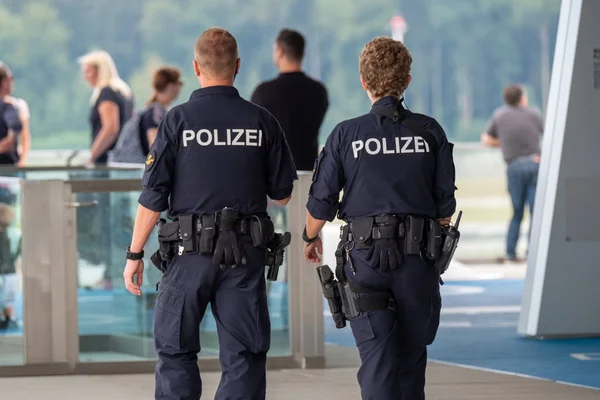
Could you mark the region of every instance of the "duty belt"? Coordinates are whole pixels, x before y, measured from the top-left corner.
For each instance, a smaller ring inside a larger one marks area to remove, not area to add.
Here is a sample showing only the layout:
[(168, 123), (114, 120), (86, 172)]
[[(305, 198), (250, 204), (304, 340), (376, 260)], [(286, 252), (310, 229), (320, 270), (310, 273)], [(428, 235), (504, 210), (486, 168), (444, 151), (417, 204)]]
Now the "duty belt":
[[(160, 241), (165, 242), (172, 242), (176, 244), (178, 242), (183, 242), (184, 238), (182, 237), (180, 221), (176, 220), (176, 221), (168, 223), (165, 222), (159, 225), (162, 238), (159, 236)], [(235, 232), (238, 234), (243, 235), (251, 235), (251, 227), (252, 217), (245, 217), (237, 221)], [(203, 226), (199, 222), (195, 231), (197, 236), (201, 235)]]
[(290, 244), (291, 235), (288, 231), (283, 234), (275, 233), (275, 228), (270, 218), (257, 215), (239, 215), (236, 209), (226, 207), (220, 212), (204, 214), (194, 214), (180, 215), (177, 221), (167, 223), (163, 218), (159, 222), (159, 229), (158, 233), (159, 249), (151, 258), (153, 264), (164, 273), (169, 262), (173, 258), (176, 246), (179, 255), (199, 253), (203, 255), (213, 255), (215, 242), (218, 238), (217, 231), (224, 227), (221, 223), (227, 223), (225, 230), (234, 230), (238, 235), (250, 236), (253, 247), (261, 248), (266, 250), (265, 264), (268, 268), (267, 279), (276, 281), (278, 270), (283, 262), (284, 248)]
[(371, 240), (404, 238), (406, 227), (404, 222), (404, 218), (393, 215), (381, 215), (373, 217), (359, 218), (352, 220), (349, 224), (341, 227), (340, 238), (344, 243), (353, 241), (356, 248), (367, 248), (371, 246)]

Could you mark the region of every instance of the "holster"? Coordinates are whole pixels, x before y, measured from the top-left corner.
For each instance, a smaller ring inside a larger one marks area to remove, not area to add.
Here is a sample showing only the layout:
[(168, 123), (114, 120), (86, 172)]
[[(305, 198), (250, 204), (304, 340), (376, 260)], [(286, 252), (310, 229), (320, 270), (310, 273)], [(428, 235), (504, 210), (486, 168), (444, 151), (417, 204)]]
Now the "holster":
[(274, 234), (272, 240), (267, 244), (266, 261), (266, 266), (268, 267), (267, 276), (267, 280), (276, 281), (278, 276), (279, 268), (283, 264), (284, 250), (291, 242), (291, 232), (286, 232), (283, 234)]
[(254, 247), (264, 248), (268, 248), (274, 239), (275, 235), (275, 230), (274, 225), (271, 219), (257, 216), (253, 216), (250, 225), (250, 233), (252, 241)]
[(329, 306), (336, 328), (340, 329), (346, 327), (346, 319), (342, 310), (343, 304), (339, 290), (338, 283), (334, 276), (333, 272), (328, 265), (318, 266), (317, 269), (318, 276), (322, 287), (324, 297), (328, 302)]
[(342, 310), (345, 318), (349, 320), (358, 316), (360, 312), (357, 307), (357, 300), (356, 295), (353, 291), (349, 282), (345, 280), (341, 281), (338, 278), (337, 284), (339, 293), (341, 297), (342, 303)]
[[(377, 310), (388, 309), (391, 297), (388, 292), (380, 292), (351, 282), (347, 280), (344, 267), (345, 265), (345, 259), (347, 252), (345, 247), (346, 241), (342, 240), (339, 243), (335, 253), (336, 259), (336, 278), (338, 279), (333, 281), (337, 288), (336, 292), (339, 297), (341, 312), (347, 321), (357, 316), (362, 312)], [(369, 293), (369, 297), (359, 297), (357, 293)], [(338, 322), (334, 314), (334, 320), (339, 329)], [(324, 294), (327, 296), (324, 289)]]
[(159, 248), (151, 257), (151, 261), (155, 267), (159, 269), (162, 273), (166, 272), (167, 266), (174, 254), (173, 250), (174, 244), (180, 240), (179, 231), (179, 223), (177, 222), (168, 223), (163, 219), (161, 218), (158, 223), (158, 234)]
[[(336, 279), (335, 283), (337, 287), (337, 292), (340, 297), (342, 313), (345, 319), (350, 319), (358, 316), (359, 312), (356, 306), (355, 296), (350, 287), (350, 285), (346, 278), (344, 268), (347, 255), (346, 247), (347, 239), (344, 240), (345, 233), (342, 227), (341, 239), (338, 245), (335, 253), (336, 263)], [(363, 235), (363, 240), (361, 243), (365, 242)]]

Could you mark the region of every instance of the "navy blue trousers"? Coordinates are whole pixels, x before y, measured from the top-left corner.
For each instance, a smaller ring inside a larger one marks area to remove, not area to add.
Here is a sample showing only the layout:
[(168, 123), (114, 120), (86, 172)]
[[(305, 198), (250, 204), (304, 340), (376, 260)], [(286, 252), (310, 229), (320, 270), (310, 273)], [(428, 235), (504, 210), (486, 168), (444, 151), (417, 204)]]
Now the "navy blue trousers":
[(223, 270), (213, 264), (210, 257), (197, 254), (175, 256), (161, 280), (154, 313), (154, 325), (155, 345), (158, 357), (155, 374), (156, 383), (155, 398), (162, 400), (198, 400), (202, 392), (202, 383), (196, 357), (200, 350), (200, 325), (209, 302), (217, 325), (222, 376), (215, 398), (219, 400), (232, 399), (263, 400), (266, 394), (266, 359), (270, 344), (270, 325), (264, 272), (265, 250), (253, 248), (249, 240), (243, 242), (248, 264)]
[[(441, 302), (439, 287), (439, 275), (435, 269), (422, 262), (418, 256), (404, 256), (404, 260), (394, 271), (381, 272), (378, 268), (372, 269), (367, 254), (368, 250), (353, 249), (350, 254), (356, 273), (352, 274), (348, 261), (345, 266), (346, 278), (363, 286), (382, 291), (387, 291), (392, 294), (395, 302), (395, 310), (376, 310), (361, 313), (350, 321), (352, 330), (361, 360), (361, 366), (358, 372), (358, 380), (361, 388), (362, 400), (425, 400), (424, 388), (427, 359), (427, 346), (434, 341), (439, 325)], [(362, 293), (358, 296), (368, 296), (373, 294)]]

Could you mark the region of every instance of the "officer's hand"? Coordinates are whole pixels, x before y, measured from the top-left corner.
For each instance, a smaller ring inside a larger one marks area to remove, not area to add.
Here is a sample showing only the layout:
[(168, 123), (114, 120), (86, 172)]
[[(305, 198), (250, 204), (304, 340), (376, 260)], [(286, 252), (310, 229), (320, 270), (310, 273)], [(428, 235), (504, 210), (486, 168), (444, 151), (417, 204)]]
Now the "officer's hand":
[[(124, 278), (125, 285), (127, 290), (133, 294), (139, 296), (142, 294), (141, 290), (141, 286), (143, 283), (143, 277), (144, 265), (143, 260), (128, 260), (123, 274)], [(137, 275), (135, 281), (134, 280), (134, 275)]]
[(322, 246), (322, 241), (319, 236), (315, 241), (310, 244), (305, 243), (304, 250), (305, 259), (309, 262), (314, 263), (321, 263), (321, 256), (323, 251)]
[(399, 243), (397, 239), (380, 239), (375, 241), (369, 252), (368, 258), (371, 258), (371, 268), (378, 268), (383, 272), (396, 269), (403, 261), (402, 254)]

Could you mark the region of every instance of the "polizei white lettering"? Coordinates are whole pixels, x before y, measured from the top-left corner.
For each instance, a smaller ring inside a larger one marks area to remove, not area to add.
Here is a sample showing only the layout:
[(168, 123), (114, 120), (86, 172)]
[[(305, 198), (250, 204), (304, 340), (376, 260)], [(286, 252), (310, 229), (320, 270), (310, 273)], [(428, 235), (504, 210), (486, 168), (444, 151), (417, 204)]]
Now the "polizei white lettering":
[(208, 146), (212, 145), (217, 146), (240, 146), (261, 147), (263, 142), (263, 135), (262, 130), (252, 129), (231, 129), (221, 130), (215, 129), (211, 130), (207, 129), (201, 129), (197, 131), (191, 130), (182, 130), (182, 137), (183, 147), (187, 147), (195, 141), (199, 146)]
[(430, 151), (429, 145), (425, 139), (420, 136), (415, 136), (413, 137), (395, 137), (394, 143), (388, 143), (387, 138), (370, 138), (365, 141), (361, 140), (356, 140), (351, 143), (354, 158), (358, 158), (359, 153), (364, 150), (370, 155), (387, 154), (399, 154), (422, 153), (429, 153)]

